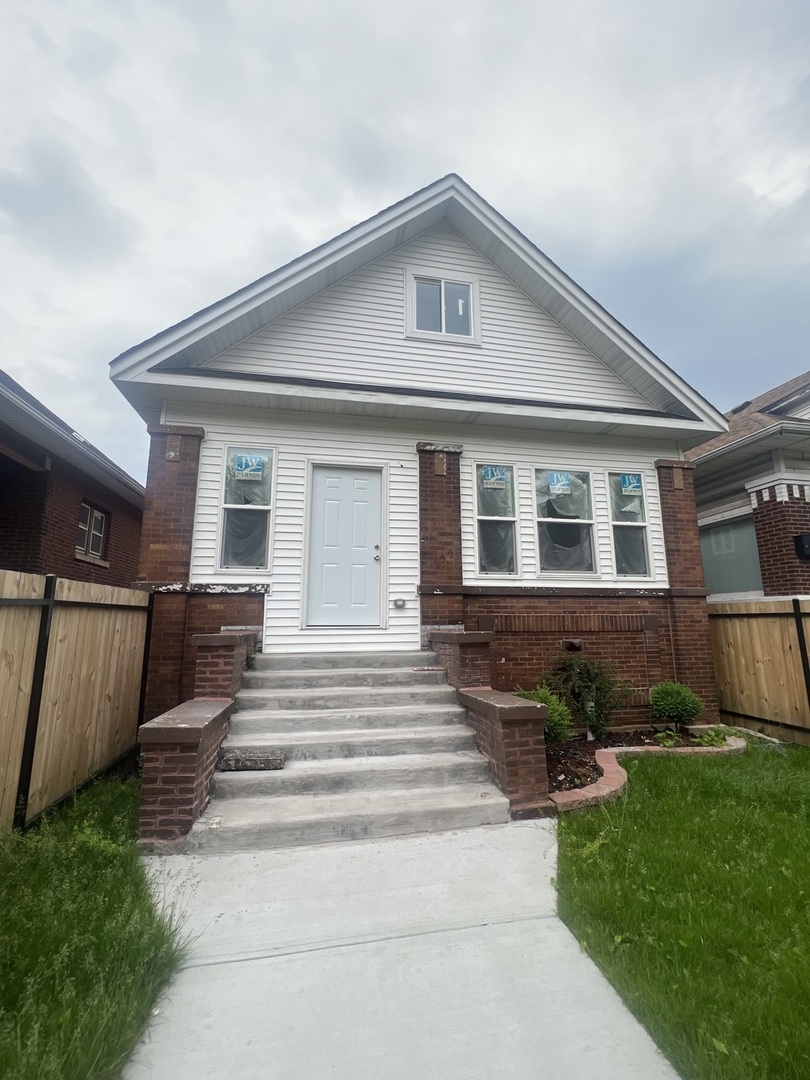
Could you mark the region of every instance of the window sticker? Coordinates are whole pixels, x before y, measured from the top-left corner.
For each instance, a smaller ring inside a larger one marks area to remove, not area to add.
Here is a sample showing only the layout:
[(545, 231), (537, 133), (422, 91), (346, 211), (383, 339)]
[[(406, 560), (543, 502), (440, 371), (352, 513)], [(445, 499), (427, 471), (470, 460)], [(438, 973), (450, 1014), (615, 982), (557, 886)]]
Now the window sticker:
[(642, 479), (641, 474), (637, 473), (620, 473), (621, 491), (622, 495), (631, 496), (642, 495)]
[(496, 465), (481, 465), (482, 489), (499, 490), (506, 490), (506, 466)]
[(567, 495), (571, 493), (571, 476), (570, 472), (558, 472), (550, 471), (548, 475), (549, 477), (549, 495)]
[(234, 466), (234, 478), (238, 480), (261, 481), (263, 477), (263, 466), (264, 460), (261, 456), (247, 455), (236, 455)]

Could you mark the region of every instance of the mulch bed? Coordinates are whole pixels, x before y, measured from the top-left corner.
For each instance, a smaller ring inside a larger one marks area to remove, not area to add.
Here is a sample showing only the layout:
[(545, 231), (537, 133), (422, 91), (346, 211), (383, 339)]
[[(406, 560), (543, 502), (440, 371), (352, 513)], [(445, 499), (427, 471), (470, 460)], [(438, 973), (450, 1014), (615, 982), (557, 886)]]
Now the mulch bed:
[(595, 761), (595, 750), (619, 746), (657, 746), (656, 729), (651, 727), (637, 730), (608, 732), (603, 741), (587, 741), (583, 735), (564, 742), (546, 744), (549, 790), (553, 792), (570, 790), (587, 786), (597, 781), (602, 774)]

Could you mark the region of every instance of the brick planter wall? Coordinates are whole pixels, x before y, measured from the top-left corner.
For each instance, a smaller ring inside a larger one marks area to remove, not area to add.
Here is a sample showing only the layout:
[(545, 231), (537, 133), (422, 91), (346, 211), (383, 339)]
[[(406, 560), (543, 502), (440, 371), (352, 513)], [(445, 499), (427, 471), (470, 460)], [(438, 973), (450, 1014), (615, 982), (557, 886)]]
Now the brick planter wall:
[(446, 671), (449, 684), (455, 688), (491, 686), (491, 675), (490, 647), (495, 634), (483, 632), (462, 632), (428, 631), (428, 641), (431, 648), (436, 654)]

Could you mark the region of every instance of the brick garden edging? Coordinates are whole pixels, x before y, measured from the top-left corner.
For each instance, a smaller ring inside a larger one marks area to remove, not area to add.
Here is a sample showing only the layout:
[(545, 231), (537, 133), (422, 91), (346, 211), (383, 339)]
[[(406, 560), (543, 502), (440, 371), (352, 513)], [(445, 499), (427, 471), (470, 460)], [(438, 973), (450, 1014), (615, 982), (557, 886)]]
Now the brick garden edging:
[(626, 787), (628, 776), (626, 770), (619, 764), (618, 757), (648, 753), (663, 754), (721, 754), (742, 753), (747, 747), (743, 739), (727, 735), (725, 746), (715, 747), (692, 746), (667, 748), (654, 746), (632, 747), (619, 747), (595, 750), (595, 760), (603, 775), (598, 781), (584, 788), (550, 793), (549, 798), (560, 812), (590, 807), (616, 798)]

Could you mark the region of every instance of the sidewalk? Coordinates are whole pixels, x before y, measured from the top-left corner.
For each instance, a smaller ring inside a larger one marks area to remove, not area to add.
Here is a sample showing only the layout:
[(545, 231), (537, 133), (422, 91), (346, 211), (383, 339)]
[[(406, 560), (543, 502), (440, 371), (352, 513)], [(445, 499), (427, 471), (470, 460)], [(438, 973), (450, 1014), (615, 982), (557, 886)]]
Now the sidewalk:
[(124, 1073), (125, 1080), (322, 1080), (593, 1080), (677, 1080), (677, 1075), (556, 916), (553, 884), (556, 844), (553, 822), (541, 820), (444, 833), (236, 855), (149, 859), (158, 894), (186, 913), (185, 929), (195, 937), (189, 960), (162, 1000), (153, 1023)]

